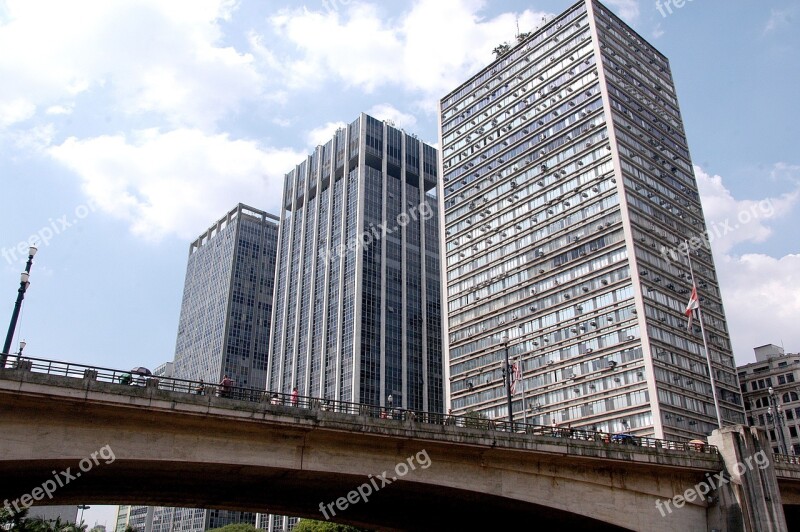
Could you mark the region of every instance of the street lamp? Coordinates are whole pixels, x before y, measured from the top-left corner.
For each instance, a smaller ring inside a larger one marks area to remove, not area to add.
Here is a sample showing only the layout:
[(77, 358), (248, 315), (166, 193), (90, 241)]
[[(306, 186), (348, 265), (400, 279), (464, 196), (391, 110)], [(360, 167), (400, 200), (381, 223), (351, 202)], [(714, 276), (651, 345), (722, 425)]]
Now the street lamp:
[(513, 421), (512, 400), (511, 385), (512, 373), (509, 362), (508, 345), (508, 337), (505, 335), (504, 349), (505, 367), (504, 371), (507, 397), (508, 417), (510, 428), (513, 432)]
[(18, 290), (18, 294), (5, 342), (2, 353), (0, 356), (0, 368), (4, 368), (13, 338), (22, 302), (29, 283), (30, 270), (32, 265), (33, 258), (37, 251), (36, 246), (30, 246), (28, 259), (26, 265), (25, 271), (21, 273), (20, 279), (20, 286)]
[(19, 344), (19, 350), (17, 354), (17, 362), (19, 362), (22, 356), (23, 351), (26, 345), (26, 341), (25, 340), (21, 340)]
[[(783, 429), (783, 415), (782, 410), (777, 401), (774, 388), (770, 386), (768, 389), (770, 406), (768, 409), (768, 416), (772, 421), (773, 427), (778, 433), (778, 441), (781, 454), (788, 455), (787, 447), (785, 439), (785, 435)], [(776, 417), (777, 419), (777, 425), (776, 422)]]
[(91, 507), (87, 505), (79, 505), (77, 508), (81, 510), (79, 524), (82, 524), (83, 522), (83, 511), (87, 509), (90, 509)]

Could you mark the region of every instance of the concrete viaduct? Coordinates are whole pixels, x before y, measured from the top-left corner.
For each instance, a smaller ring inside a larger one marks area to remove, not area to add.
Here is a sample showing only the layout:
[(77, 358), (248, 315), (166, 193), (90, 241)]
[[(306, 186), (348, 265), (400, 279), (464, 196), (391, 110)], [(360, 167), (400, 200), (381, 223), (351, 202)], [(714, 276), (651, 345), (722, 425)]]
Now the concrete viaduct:
[(631, 445), (563, 435), (519, 433), (329, 411), (317, 404), (293, 407), (163, 389), (155, 379), (140, 387), (101, 381), (90, 369), (80, 378), (33, 372), (23, 364), (19, 369), (0, 369), (0, 501), (21, 504), (143, 504), (270, 512), (347, 523), (378, 530), (496, 530), (507, 526), (564, 527), (571, 530), (701, 531), (718, 530), (798, 530), (800, 502), (800, 466), (773, 456), (762, 432), (745, 427), (727, 427), (708, 438), (714, 446), (701, 451), (662, 444)]

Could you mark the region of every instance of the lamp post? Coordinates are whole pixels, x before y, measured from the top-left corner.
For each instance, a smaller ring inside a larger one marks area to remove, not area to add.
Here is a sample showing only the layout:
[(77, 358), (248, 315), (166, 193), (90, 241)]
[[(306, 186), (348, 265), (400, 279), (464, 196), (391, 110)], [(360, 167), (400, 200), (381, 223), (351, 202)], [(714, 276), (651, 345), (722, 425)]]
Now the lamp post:
[(768, 388), (770, 406), (768, 409), (768, 416), (772, 419), (773, 427), (778, 433), (778, 441), (781, 454), (788, 455), (788, 452), (783, 429), (783, 413), (775, 395), (775, 391), (773, 387)]
[(77, 508), (81, 510), (80, 519), (78, 524), (82, 524), (83, 522), (83, 514), (84, 510), (92, 508), (90, 506), (86, 505), (79, 505)]
[(510, 426), (510, 430), (513, 431), (513, 418), (512, 403), (511, 384), (512, 374), (509, 361), (508, 346), (508, 338), (505, 336), (504, 348), (505, 368), (504, 366), (508, 413), (508, 419)]
[(32, 265), (33, 258), (37, 251), (36, 246), (30, 246), (28, 259), (26, 265), (25, 271), (21, 273), (20, 279), (20, 285), (15, 305), (2, 353), (0, 356), (0, 368), (4, 368), (13, 338), (22, 302), (29, 283), (30, 270)]

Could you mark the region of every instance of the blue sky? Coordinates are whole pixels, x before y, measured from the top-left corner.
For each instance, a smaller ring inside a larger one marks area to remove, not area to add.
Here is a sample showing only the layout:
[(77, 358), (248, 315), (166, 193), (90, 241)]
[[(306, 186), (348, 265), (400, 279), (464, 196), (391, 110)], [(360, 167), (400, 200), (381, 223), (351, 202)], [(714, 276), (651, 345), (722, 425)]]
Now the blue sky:
[[(252, 0), (78, 0), (72, 1), (0, 0), (0, 192), (5, 204), (0, 213), (0, 320), (10, 318), (25, 257), (15, 249), (33, 234), (40, 244), (13, 347), (24, 337), (26, 355), (116, 368), (151, 367), (172, 359), (189, 242), (239, 201), (276, 213), (283, 175), (342, 123), (354, 120), (361, 111), (389, 119), (427, 142), (437, 143), (436, 101), (493, 59), (492, 48), (534, 28), (546, 15), (560, 12), (574, 2), (562, 0), (497, 1), (464, 0), (267, 2)], [(737, 363), (751, 362), (753, 347), (771, 342), (800, 352), (800, 245), (795, 231), (800, 224), (800, 118), (796, 87), (800, 86), (800, 4), (795, 0), (764, 2), (686, 0), (682, 7), (653, 0), (610, 0), (605, 3), (670, 58), (708, 223), (721, 233), (712, 243)], [(111, 519), (89, 510), (86, 521)]]

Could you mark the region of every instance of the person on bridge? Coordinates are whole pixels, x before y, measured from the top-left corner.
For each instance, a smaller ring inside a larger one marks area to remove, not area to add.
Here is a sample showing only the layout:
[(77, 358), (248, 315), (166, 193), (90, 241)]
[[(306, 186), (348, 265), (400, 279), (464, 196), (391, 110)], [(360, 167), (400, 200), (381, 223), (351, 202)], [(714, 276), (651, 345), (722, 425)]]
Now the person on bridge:
[(291, 394), (291, 405), (295, 407), (298, 406), (298, 399), (299, 395), (297, 387), (294, 387)]
[(225, 374), (220, 384), (220, 397), (230, 397), (231, 387), (233, 383), (232, 379), (226, 374)]
[(204, 381), (202, 378), (199, 381), (199, 382), (195, 388), (195, 393), (199, 395), (204, 395), (205, 388)]

